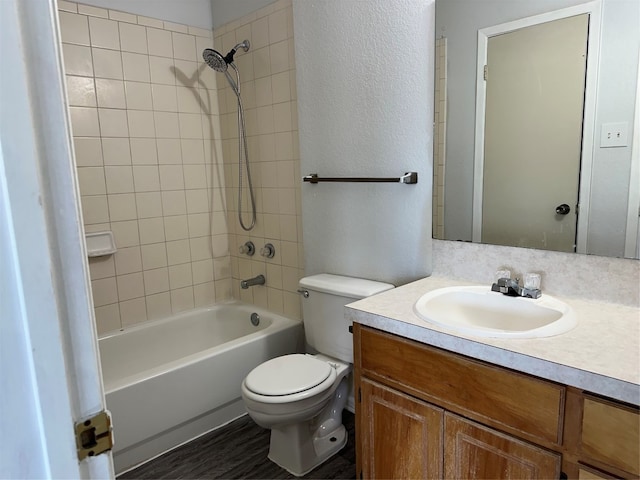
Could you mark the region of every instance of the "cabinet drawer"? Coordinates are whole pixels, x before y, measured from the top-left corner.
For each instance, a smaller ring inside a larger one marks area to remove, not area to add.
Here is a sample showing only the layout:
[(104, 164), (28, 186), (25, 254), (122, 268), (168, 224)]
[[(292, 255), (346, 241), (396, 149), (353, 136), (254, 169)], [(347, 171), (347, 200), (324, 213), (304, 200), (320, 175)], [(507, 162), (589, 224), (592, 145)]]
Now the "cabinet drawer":
[(619, 406), (593, 398), (586, 397), (584, 401), (584, 408), (581, 439), (582, 455), (636, 475), (640, 474), (639, 461), (639, 454), (640, 418), (637, 409)]
[(360, 331), (360, 360), (363, 374), (450, 410), (518, 434), (561, 444), (562, 413), (564, 409), (565, 388), (561, 386), (522, 374), (495, 367), (413, 341), (396, 337), (364, 326)]

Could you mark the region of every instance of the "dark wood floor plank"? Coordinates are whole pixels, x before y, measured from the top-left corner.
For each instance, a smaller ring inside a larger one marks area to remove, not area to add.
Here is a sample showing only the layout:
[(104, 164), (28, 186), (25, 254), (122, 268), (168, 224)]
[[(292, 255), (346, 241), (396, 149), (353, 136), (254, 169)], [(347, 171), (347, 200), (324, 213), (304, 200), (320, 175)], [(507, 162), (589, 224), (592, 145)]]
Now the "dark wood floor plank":
[[(118, 480), (128, 480), (137, 479), (141, 480), (196, 479), (293, 479), (297, 478), (267, 459), (269, 445), (270, 431), (257, 426), (248, 416), (244, 416), (223, 427), (179, 447), (137, 468), (119, 476)], [(343, 412), (343, 422), (348, 431), (348, 442), (343, 450), (305, 476), (304, 479), (355, 479), (355, 446), (354, 415), (347, 411)]]

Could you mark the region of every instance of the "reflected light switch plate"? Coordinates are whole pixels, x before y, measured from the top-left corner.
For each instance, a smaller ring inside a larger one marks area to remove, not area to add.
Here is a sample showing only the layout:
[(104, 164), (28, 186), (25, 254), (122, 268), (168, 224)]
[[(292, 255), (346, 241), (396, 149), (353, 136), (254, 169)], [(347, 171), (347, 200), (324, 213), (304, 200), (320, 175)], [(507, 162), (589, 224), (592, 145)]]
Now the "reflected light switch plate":
[(602, 124), (601, 135), (601, 141), (600, 146), (601, 148), (620, 147), (628, 146), (628, 122), (621, 122), (619, 123), (610, 123)]

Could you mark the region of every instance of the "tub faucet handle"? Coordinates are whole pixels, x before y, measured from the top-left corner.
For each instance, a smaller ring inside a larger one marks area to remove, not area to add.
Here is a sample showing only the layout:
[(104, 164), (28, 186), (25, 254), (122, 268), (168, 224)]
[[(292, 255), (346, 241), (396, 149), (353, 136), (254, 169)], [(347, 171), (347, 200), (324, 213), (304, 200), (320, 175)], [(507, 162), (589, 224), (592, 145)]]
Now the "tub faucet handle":
[(241, 254), (245, 254), (249, 256), (253, 256), (255, 252), (255, 246), (252, 241), (248, 241), (239, 247), (239, 253)]

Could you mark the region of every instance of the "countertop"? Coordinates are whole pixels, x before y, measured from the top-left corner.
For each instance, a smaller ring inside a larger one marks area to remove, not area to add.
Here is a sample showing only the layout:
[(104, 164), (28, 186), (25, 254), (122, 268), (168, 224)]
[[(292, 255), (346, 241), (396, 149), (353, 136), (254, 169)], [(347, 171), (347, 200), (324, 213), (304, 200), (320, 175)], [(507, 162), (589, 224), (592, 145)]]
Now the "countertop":
[(346, 319), (355, 322), (450, 351), (547, 379), (635, 405), (640, 405), (640, 308), (553, 295), (573, 308), (578, 318), (578, 325), (567, 333), (552, 337), (533, 339), (504, 339), (467, 336), (429, 323), (418, 317), (413, 310), (414, 303), (425, 293), (438, 288), (473, 284), (473, 283), (436, 277), (428, 277), (347, 305)]

